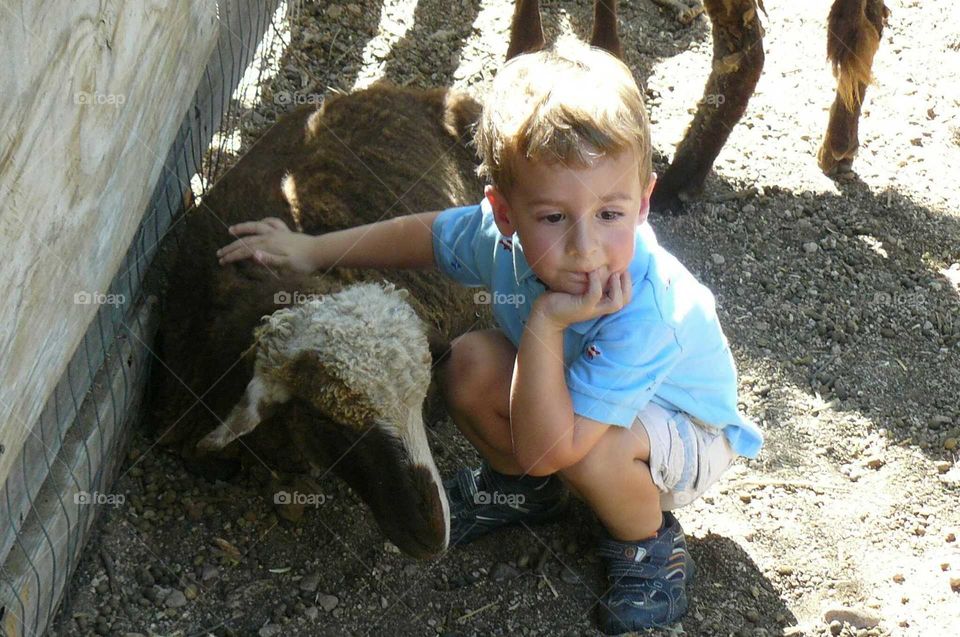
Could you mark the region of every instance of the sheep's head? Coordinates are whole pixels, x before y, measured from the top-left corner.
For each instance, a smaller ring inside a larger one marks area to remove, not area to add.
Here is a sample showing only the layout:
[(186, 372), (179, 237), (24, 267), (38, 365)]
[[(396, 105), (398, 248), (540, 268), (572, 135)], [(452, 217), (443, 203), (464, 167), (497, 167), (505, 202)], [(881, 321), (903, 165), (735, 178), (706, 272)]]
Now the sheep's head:
[(369, 505), (383, 532), (401, 549), (416, 557), (429, 557), (445, 550), (449, 537), (449, 507), (427, 441), (421, 410), (430, 381), (431, 357), (423, 323), (406, 300), (407, 292), (386, 284), (361, 284), (272, 313), (255, 332), (257, 350), (253, 377), (241, 399), (221, 425), (198, 443), (201, 449), (216, 450), (253, 429), (280, 403), (292, 401), (292, 430), (306, 458), (320, 466), (331, 466)]

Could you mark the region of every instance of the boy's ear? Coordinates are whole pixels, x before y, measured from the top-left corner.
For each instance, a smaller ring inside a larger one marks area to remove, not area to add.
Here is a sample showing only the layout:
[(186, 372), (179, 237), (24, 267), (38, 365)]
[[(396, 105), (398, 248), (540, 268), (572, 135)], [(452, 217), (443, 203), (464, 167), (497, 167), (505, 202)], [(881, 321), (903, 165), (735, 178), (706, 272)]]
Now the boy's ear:
[(657, 173), (653, 172), (651, 174), (650, 180), (641, 200), (641, 208), (638, 217), (637, 224), (638, 226), (646, 222), (650, 211), (650, 199), (656, 183), (657, 177)]
[(487, 185), (484, 190), (484, 195), (491, 207), (494, 215), (494, 219), (498, 229), (503, 236), (511, 236), (515, 233), (516, 228), (512, 220), (512, 212), (506, 199), (502, 192), (498, 190), (495, 186)]

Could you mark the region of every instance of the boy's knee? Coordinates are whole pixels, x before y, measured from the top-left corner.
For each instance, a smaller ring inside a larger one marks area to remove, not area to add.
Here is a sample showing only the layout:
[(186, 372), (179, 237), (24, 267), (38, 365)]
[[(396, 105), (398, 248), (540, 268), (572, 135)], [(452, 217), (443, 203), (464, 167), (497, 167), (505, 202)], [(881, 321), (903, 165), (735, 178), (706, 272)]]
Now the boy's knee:
[[(495, 385), (502, 382), (503, 368), (501, 352), (497, 352), (497, 344), (492, 342), (490, 336), (482, 332), (469, 332), (454, 339), (451, 343), (449, 357), (444, 363), (441, 372), (445, 397), (448, 403), (458, 405), (469, 405), (480, 400), (489, 404), (490, 392)], [(509, 386), (509, 371), (506, 385)]]

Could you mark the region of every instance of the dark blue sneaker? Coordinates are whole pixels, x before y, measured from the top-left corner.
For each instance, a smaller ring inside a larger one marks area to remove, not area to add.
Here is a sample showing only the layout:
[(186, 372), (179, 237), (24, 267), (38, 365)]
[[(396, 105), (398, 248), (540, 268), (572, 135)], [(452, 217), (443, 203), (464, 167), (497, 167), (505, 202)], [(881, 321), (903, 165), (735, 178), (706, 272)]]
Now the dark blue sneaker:
[(536, 524), (556, 519), (565, 511), (569, 501), (569, 492), (557, 476), (532, 477), (528, 476), (509, 476), (495, 471), (484, 462), (478, 469), (461, 468), (452, 479), (444, 480), (451, 516), (450, 547), (467, 544), (496, 529), (522, 522)]
[(636, 542), (623, 542), (608, 538), (600, 540), (598, 554), (607, 564), (610, 589), (605, 593), (599, 606), (599, 624), (604, 633), (613, 635), (645, 628), (664, 627), (676, 621), (686, 613), (689, 604), (685, 586), (693, 580), (695, 565), (688, 552), (682, 529), (676, 518), (669, 512), (663, 512), (663, 524), (656, 537)]

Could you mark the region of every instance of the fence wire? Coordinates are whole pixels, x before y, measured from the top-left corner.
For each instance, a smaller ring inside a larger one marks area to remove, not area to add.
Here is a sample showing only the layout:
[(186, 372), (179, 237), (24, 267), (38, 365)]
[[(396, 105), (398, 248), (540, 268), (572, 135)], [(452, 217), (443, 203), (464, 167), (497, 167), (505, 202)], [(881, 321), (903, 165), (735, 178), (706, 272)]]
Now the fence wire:
[[(151, 346), (143, 320), (149, 268), (165, 238), (176, 236), (175, 229), (189, 202), (203, 195), (235, 154), (229, 143), (238, 133), (243, 117), (259, 99), (261, 84), (283, 42), (280, 28), (298, 4), (279, 0), (218, 0), (219, 37), (191, 104), (170, 147), (147, 210), (105, 295), (116, 303), (100, 303), (95, 316), (36, 423), (26, 425), (31, 432), (0, 491), (0, 624), (5, 635), (43, 635), (61, 602), (69, 608), (69, 583), (97, 508), (89, 505), (77, 494), (106, 492), (115, 476), (147, 379), (149, 366), (132, 367), (132, 361), (151, 358), (141, 350)], [(106, 393), (93, 382), (106, 378)], [(117, 210), (113, 214), (136, 214), (140, 211)]]

